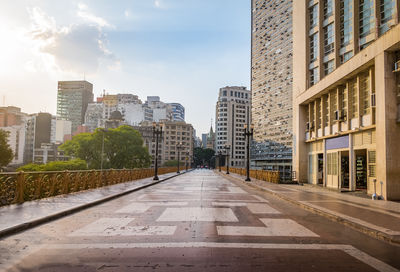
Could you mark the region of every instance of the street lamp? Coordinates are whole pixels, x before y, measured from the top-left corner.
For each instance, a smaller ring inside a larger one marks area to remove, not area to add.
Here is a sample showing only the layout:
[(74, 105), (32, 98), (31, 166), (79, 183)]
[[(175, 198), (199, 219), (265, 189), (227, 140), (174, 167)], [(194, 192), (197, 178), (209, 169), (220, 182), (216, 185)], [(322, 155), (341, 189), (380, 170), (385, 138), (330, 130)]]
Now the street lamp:
[(186, 156), (185, 162), (186, 172), (188, 171), (188, 164), (189, 156), (189, 152), (188, 153), (187, 151)]
[(229, 171), (229, 157), (230, 145), (225, 145), (224, 148), (226, 153), (227, 159), (227, 170), (226, 174), (230, 174)]
[(180, 151), (183, 147), (181, 142), (177, 144), (176, 149), (177, 147), (178, 157), (178, 167), (177, 172), (179, 175), (180, 171)]
[(221, 172), (221, 165), (222, 151), (218, 151), (218, 160), (219, 158), (218, 162), (219, 168), (219, 172)]
[(254, 136), (253, 135), (254, 127), (253, 123), (250, 128), (249, 128), (246, 123), (244, 126), (244, 134), (247, 139), (247, 149), (246, 170), (246, 177), (245, 181), (251, 181), (250, 176), (250, 151), (249, 153), (250, 147), (250, 137)]
[(163, 124), (161, 122), (158, 129), (156, 122), (153, 122), (153, 139), (155, 134), (156, 138), (156, 148), (155, 161), (154, 172), (154, 176), (153, 180), (159, 180), (158, 175), (158, 145), (159, 137), (161, 137), (162, 133)]

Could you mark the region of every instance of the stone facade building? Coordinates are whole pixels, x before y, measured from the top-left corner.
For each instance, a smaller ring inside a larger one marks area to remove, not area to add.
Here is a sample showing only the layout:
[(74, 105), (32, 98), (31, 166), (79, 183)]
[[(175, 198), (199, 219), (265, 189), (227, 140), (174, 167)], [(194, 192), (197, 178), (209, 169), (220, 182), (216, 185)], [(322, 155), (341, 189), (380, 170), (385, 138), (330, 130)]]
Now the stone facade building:
[(399, 0), (364, 1), (338, 0), (295, 0), (293, 4), (294, 66), (293, 100), (294, 130), (295, 139), (294, 166), (299, 181), (311, 183), (342, 190), (364, 190), (369, 194), (375, 193), (388, 200), (400, 200), (400, 194), (400, 117), (400, 13)]
[(244, 124), (250, 124), (250, 110), (251, 92), (244, 87), (232, 86), (234, 87), (224, 87), (219, 90), (219, 95), (216, 107), (216, 141), (215, 139), (216, 154), (220, 151), (225, 155), (225, 146), (229, 146), (229, 158), (231, 166), (240, 167), (245, 167), (246, 149), (244, 130)]
[(292, 42), (292, 0), (252, 0), (251, 68), (252, 113), (251, 117), (254, 128), (253, 144), (251, 150), (252, 167), (280, 171), (282, 176), (290, 177), (292, 166), (292, 68)]

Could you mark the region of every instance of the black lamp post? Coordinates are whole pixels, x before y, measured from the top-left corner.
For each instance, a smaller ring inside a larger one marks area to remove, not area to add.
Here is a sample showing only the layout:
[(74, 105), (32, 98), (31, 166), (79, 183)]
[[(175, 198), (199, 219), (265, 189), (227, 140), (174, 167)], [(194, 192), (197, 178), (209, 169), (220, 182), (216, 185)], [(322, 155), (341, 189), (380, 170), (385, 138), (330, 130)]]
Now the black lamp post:
[(154, 172), (154, 176), (153, 180), (159, 180), (158, 175), (158, 146), (159, 136), (160, 138), (162, 134), (162, 130), (163, 124), (161, 123), (158, 128), (156, 123), (154, 121), (153, 123), (153, 137), (156, 136), (156, 148), (155, 161)]
[(219, 168), (219, 172), (221, 172), (221, 163), (222, 153), (220, 150), (218, 153), (218, 157), (219, 161), (218, 159)]
[(227, 170), (226, 174), (230, 174), (229, 171), (229, 157), (230, 145), (225, 145), (224, 148), (226, 152), (227, 160)]
[(185, 163), (186, 171), (187, 173), (188, 169), (189, 156), (189, 152), (187, 152), (186, 155)]
[(244, 134), (247, 139), (247, 147), (246, 170), (246, 177), (245, 181), (251, 181), (250, 176), (250, 151), (249, 153), (250, 147), (250, 139), (253, 135), (254, 128), (252, 124), (250, 129), (247, 125), (246, 123), (244, 126)]
[(179, 175), (180, 171), (180, 151), (182, 148), (182, 143), (178, 143), (176, 147), (178, 154), (178, 165), (177, 172)]

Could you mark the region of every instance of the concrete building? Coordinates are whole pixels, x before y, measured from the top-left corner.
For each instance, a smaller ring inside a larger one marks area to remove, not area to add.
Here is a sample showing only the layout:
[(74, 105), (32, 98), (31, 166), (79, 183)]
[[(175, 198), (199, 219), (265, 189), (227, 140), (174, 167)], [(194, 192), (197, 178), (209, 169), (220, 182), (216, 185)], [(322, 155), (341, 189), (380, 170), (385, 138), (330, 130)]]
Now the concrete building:
[(28, 115), (22, 112), (20, 108), (12, 106), (6, 107), (0, 107), (0, 129), (9, 132), (8, 143), (12, 150), (14, 155), (14, 157), (10, 164), (11, 165), (19, 165), (23, 163), (24, 155), (25, 136), (26, 132), (25, 123)]
[(185, 108), (179, 103), (167, 103), (171, 106), (172, 110), (172, 120), (175, 121), (185, 121)]
[(294, 166), (299, 182), (306, 182), (343, 190), (365, 190), (369, 194), (375, 193), (375, 181), (377, 194), (388, 200), (400, 200), (400, 194), (400, 118), (400, 28), (399, 21), (400, 9), (398, 0), (365, 1), (335, 0), (295, 0), (293, 6), (294, 60), (293, 105), (295, 149), (294, 156)]
[(90, 132), (94, 132), (96, 128), (104, 127), (104, 122), (103, 113), (105, 112), (104, 105), (103, 103), (89, 103), (85, 114), (85, 123), (84, 121), (85, 126), (87, 126)]
[(219, 90), (219, 95), (216, 107), (216, 152), (222, 151), (224, 154), (226, 145), (230, 147), (230, 162), (231, 166), (241, 167), (245, 167), (246, 152), (246, 148), (244, 132), (244, 124), (250, 124), (251, 92), (244, 87), (238, 87), (235, 86), (231, 87), (224, 87)]
[(83, 124), (85, 120), (85, 115), (87, 108), (88, 104), (93, 102), (93, 85), (86, 81), (59, 81), (58, 84), (57, 107), (57, 116), (62, 120), (67, 120), (72, 122), (72, 131), (74, 132), (78, 126)]
[[(166, 121), (162, 121), (158, 124), (163, 124), (163, 133), (159, 143), (159, 165), (163, 165), (165, 162), (178, 159), (178, 151), (176, 147), (179, 142), (182, 146), (182, 149), (180, 151), (180, 159), (183, 163), (186, 159), (189, 164), (191, 160), (193, 155), (194, 144), (193, 137), (193, 126), (184, 122)], [(133, 127), (140, 132), (143, 138), (145, 144), (149, 150), (149, 154), (155, 157), (155, 137), (153, 137), (153, 126), (152, 122), (145, 121), (139, 126)], [(154, 165), (154, 158), (151, 164)]]
[(203, 133), (202, 136), (201, 144), (203, 148), (206, 148), (207, 147), (207, 143), (208, 133)]
[(158, 122), (162, 120), (167, 120), (171, 121), (173, 120), (172, 107), (171, 105), (160, 101), (160, 97), (156, 96), (148, 96), (145, 105), (153, 111), (153, 121)]
[(251, 118), (254, 128), (253, 141), (251, 151), (251, 163), (253, 168), (273, 170), (279, 170), (282, 177), (290, 177), (292, 165), (292, 80), (292, 42), (292, 0), (252, 0), (251, 68), (252, 113)]

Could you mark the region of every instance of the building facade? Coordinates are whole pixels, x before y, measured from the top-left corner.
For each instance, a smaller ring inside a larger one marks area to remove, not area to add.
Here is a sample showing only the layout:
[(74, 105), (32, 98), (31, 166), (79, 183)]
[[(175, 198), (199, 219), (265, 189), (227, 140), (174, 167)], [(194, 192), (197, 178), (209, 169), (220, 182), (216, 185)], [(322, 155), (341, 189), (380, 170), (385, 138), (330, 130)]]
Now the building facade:
[(251, 118), (254, 128), (253, 140), (251, 151), (251, 163), (254, 168), (273, 170), (279, 170), (282, 176), (290, 176), (292, 167), (292, 142), (293, 138), (292, 123), (292, 66), (293, 59), (292, 18), (292, 0), (252, 0), (251, 68), (252, 113)]
[(72, 131), (75, 131), (79, 125), (82, 125), (85, 121), (85, 115), (87, 108), (88, 104), (93, 102), (93, 85), (86, 81), (58, 81), (57, 108), (57, 116), (62, 120), (66, 120), (71, 121), (72, 125)]
[(398, 141), (400, 137), (400, 49), (399, 0), (393, 0), (318, 0), (295, 0), (293, 4), (294, 62), (299, 65), (294, 66), (293, 107), (295, 143), (294, 165), (299, 181), (306, 182), (343, 190), (364, 190), (369, 194), (375, 193), (385, 199), (392, 200), (400, 200), (400, 145)]
[(185, 108), (179, 103), (167, 103), (171, 106), (172, 110), (172, 120), (175, 121), (185, 121)]
[[(180, 144), (181, 148), (179, 152), (180, 161), (190, 164), (193, 157), (194, 142), (193, 139), (193, 126), (184, 122), (168, 121), (162, 121), (157, 124), (162, 124), (163, 128), (163, 132), (158, 146), (159, 162), (158, 160), (159, 166), (168, 161), (178, 160), (178, 152), (177, 145)], [(154, 165), (154, 160), (156, 152), (156, 137), (153, 137), (153, 126), (152, 122), (144, 122), (139, 126), (133, 127), (140, 132), (143, 138), (145, 146), (147, 146), (149, 153), (152, 157), (152, 165)]]
[(246, 144), (244, 132), (244, 125), (250, 123), (251, 92), (244, 87), (232, 86), (234, 87), (224, 87), (219, 90), (219, 95), (216, 107), (216, 133), (215, 145), (217, 154), (220, 150), (225, 155), (225, 147), (229, 146), (229, 158), (231, 166), (240, 167), (244, 167), (246, 158)]

